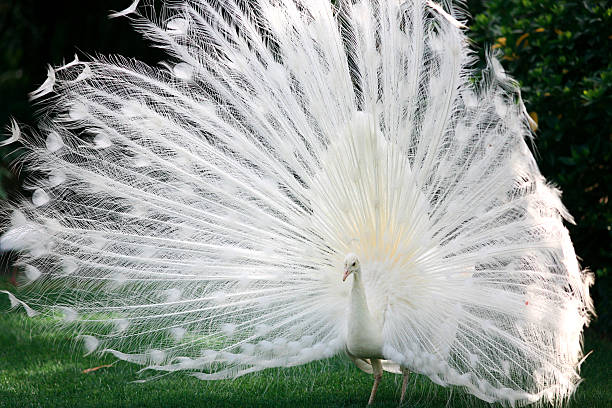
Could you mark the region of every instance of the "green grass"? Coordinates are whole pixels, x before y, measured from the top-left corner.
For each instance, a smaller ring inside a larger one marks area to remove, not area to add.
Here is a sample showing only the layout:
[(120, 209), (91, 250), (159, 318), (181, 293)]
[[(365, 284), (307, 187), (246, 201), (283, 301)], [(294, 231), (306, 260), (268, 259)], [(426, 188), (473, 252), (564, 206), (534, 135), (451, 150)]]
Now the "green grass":
[[(204, 382), (183, 374), (177, 373), (143, 383), (135, 383), (140, 377), (137, 366), (121, 362), (115, 363), (112, 367), (85, 374), (82, 370), (114, 362), (110, 357), (84, 356), (75, 350), (69, 337), (52, 330), (52, 322), (41, 318), (26, 318), (23, 313), (0, 313), (0, 407), (243, 407), (268, 407), (272, 406), (309, 407), (363, 407), (367, 401), (372, 381), (372, 377), (359, 371), (346, 359), (340, 357), (298, 368), (288, 369), (273, 369), (231, 381)], [(584, 364), (582, 372), (584, 381), (568, 406), (612, 408), (612, 342), (588, 334), (585, 349), (594, 351)], [(490, 406), (462, 393), (437, 386), (422, 376), (412, 375), (406, 407), (485, 407)], [(397, 407), (399, 399), (399, 376), (386, 374), (377, 396), (377, 407)]]

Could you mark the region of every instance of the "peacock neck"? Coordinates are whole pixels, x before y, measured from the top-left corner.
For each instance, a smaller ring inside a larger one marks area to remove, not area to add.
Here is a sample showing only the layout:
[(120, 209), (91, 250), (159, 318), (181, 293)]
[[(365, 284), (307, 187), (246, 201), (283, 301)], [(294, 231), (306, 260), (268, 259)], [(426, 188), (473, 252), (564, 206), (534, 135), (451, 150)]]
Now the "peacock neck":
[(359, 273), (354, 273), (350, 301), (348, 327), (347, 347), (350, 354), (356, 357), (365, 358), (382, 358), (382, 337), (380, 325), (375, 322), (369, 310), (364, 286)]
[(367, 302), (365, 290), (361, 277), (360, 273), (353, 273), (353, 281), (351, 293), (351, 317), (368, 316), (368, 318), (370, 314)]

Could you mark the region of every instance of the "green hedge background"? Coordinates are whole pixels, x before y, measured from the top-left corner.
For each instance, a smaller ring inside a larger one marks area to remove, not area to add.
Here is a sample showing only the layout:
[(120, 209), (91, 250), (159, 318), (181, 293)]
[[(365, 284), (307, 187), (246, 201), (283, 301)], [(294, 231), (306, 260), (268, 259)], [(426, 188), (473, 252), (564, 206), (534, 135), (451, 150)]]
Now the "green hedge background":
[[(563, 190), (563, 201), (575, 218), (577, 225), (568, 225), (583, 266), (595, 272), (596, 282), (591, 293), (595, 299), (598, 318), (593, 325), (600, 334), (612, 335), (612, 210), (609, 198), (612, 184), (612, 97), (610, 90), (612, 79), (612, 5), (609, 1), (533, 0), (468, 0), (463, 6), (471, 13), (469, 35), (482, 58), (487, 47), (493, 47), (500, 52), (505, 69), (520, 82), (527, 109), (538, 125), (533, 148), (544, 176)], [(85, 59), (87, 53), (116, 54), (131, 56), (152, 64), (165, 58), (159, 50), (150, 47), (130, 26), (126, 19), (107, 20), (108, 10), (123, 10), (130, 1), (116, 0), (83, 2), (78, 0), (47, 1), (33, 0), (0, 0), (0, 127), (5, 131), (12, 115), (21, 123), (34, 124), (36, 107), (29, 103), (26, 95), (46, 79), (46, 64), (59, 65), (72, 59), (75, 53)], [(19, 191), (23, 175), (13, 162), (19, 153), (10, 145), (0, 150), (0, 206), (28, 192)], [(11, 274), (5, 257), (0, 273)]]

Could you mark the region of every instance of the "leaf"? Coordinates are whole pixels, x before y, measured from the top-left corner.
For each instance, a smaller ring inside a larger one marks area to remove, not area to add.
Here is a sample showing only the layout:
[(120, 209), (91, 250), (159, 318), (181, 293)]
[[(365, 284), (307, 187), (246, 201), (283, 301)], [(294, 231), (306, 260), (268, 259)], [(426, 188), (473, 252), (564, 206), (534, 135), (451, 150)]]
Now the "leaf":
[(532, 121), (530, 121), (530, 125), (531, 129), (533, 132), (537, 131), (538, 127), (538, 116), (536, 112), (530, 112), (529, 115), (531, 117)]
[[(516, 42), (516, 46), (518, 47), (524, 39), (525, 40), (530, 35), (529, 33), (525, 33), (519, 37)], [(527, 44), (527, 42), (524, 43)]]
[(107, 365), (103, 365), (96, 367), (85, 369), (81, 372), (85, 374), (88, 373), (93, 372), (99, 370), (103, 368), (107, 368), (112, 367), (112, 364), (105, 364)]
[(501, 37), (497, 38), (496, 43), (491, 47), (494, 49), (495, 49), (507, 46), (506, 45), (506, 37)]

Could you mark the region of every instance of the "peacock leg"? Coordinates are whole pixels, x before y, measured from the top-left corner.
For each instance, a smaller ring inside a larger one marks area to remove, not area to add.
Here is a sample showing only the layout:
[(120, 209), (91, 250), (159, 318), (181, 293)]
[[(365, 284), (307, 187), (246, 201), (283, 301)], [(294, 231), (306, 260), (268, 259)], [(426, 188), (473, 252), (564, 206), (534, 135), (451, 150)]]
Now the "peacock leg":
[(407, 368), (403, 367), (401, 367), (401, 369), (403, 376), (401, 391), (400, 404), (401, 405), (402, 404), (404, 399), (407, 386), (407, 384), (410, 372)]
[(378, 359), (371, 359), (371, 362), (373, 370), (374, 378), (374, 382), (368, 404), (369, 405), (373, 404), (376, 392), (379, 384), (382, 378), (383, 370), (381, 361)]

